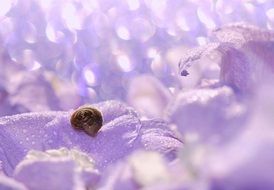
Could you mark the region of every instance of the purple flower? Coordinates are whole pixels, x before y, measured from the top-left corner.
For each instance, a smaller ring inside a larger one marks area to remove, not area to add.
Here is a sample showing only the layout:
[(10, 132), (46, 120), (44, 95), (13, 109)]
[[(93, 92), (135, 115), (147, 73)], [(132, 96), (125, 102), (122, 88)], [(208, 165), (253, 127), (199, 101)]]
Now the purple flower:
[(5, 176), (5, 175), (0, 173), (0, 189), (3, 190), (27, 190), (27, 188), (21, 183), (9, 177)]
[(235, 134), (240, 132), (243, 128), (242, 126), (245, 122), (247, 114), (247, 108), (245, 104), (239, 102), (231, 88), (224, 86), (225, 87), (209, 88), (203, 88), (183, 91), (176, 96), (175, 100), (171, 103), (167, 113), (170, 122), (176, 124), (177, 128), (185, 138), (192, 137), (198, 138), (196, 140), (202, 141), (219, 142), (224, 142), (229, 139), (233, 137)]
[[(69, 123), (71, 112), (54, 112), (32, 113), (10, 116), (0, 118), (0, 134), (1, 138), (0, 147), (0, 159), (2, 162), (4, 172), (8, 175), (14, 175), (17, 179), (36, 188), (35, 184), (28, 184), (28, 176), (33, 174), (41, 168), (48, 168), (47, 172), (44, 174), (46, 179), (51, 180), (50, 174), (55, 172), (55, 162), (39, 160), (18, 170), (14, 170), (15, 168), (27, 154), (30, 150), (45, 151), (51, 149), (67, 148), (71, 149), (75, 148), (88, 154), (95, 162), (95, 167), (101, 171), (111, 164), (116, 162), (135, 150), (140, 148), (144, 148), (148, 150), (155, 150), (165, 154), (168, 158), (173, 159), (176, 155), (177, 150), (181, 147), (182, 143), (174, 135), (164, 122), (153, 120), (141, 121), (138, 116), (133, 110), (122, 103), (114, 101), (108, 101), (92, 105), (102, 112), (104, 122), (103, 126), (95, 138), (92, 137), (81, 131), (76, 131), (71, 127)], [(66, 170), (73, 171), (74, 165), (69, 160), (57, 166)], [(39, 180), (41, 176), (36, 176)]]
[(183, 60), (179, 65), (180, 73), (184, 73), (187, 68), (196, 60), (200, 60), (204, 57), (212, 55), (216, 50), (220, 55), (220, 59), (216, 60), (220, 65), (220, 82), (233, 87), (235, 90), (246, 93), (254, 92), (258, 86), (263, 84), (263, 83), (272, 81), (272, 78), (274, 70), (274, 65), (272, 60), (274, 59), (273, 53), (274, 49), (274, 32), (263, 30), (253, 26), (238, 24), (233, 24), (221, 28), (213, 32), (213, 37), (217, 38), (217, 43), (210, 43), (204, 46), (196, 48), (185, 54)]
[(143, 146), (145, 150), (152, 151), (157, 151), (165, 155), (167, 159), (172, 160), (174, 160), (177, 156), (178, 150), (183, 147), (182, 146), (182, 140), (175, 136), (173, 132), (169, 129), (164, 121), (155, 119), (151, 119), (151, 120), (142, 121), (142, 125), (140, 139), (141, 143)]
[(129, 89), (127, 93), (127, 97), (128, 103), (141, 113), (143, 115), (149, 118), (162, 118), (164, 114), (164, 111), (172, 98), (172, 96), (170, 92), (155, 76), (151, 75), (140, 75), (131, 80), (131, 81), (129, 85)]
[[(177, 173), (172, 169), (172, 164), (163, 158), (159, 153), (151, 151), (136, 151), (125, 159), (112, 166), (105, 172), (103, 176), (104, 176), (98, 189), (108, 189), (112, 190), (117, 189), (126, 189), (130, 190), (141, 189), (174, 189), (178, 188), (181, 184), (179, 179), (182, 178), (183, 174)], [(179, 172), (183, 171), (177, 168)]]
[(30, 151), (24, 159), (17, 165), (13, 176), (16, 180), (21, 182), (30, 189), (41, 189), (45, 190), (58, 189), (79, 189), (94, 188), (100, 179), (100, 175), (94, 166), (93, 160), (88, 157), (88, 155), (75, 149), (69, 150), (65, 148), (62, 148), (58, 150), (47, 150), (46, 152), (36, 151)]

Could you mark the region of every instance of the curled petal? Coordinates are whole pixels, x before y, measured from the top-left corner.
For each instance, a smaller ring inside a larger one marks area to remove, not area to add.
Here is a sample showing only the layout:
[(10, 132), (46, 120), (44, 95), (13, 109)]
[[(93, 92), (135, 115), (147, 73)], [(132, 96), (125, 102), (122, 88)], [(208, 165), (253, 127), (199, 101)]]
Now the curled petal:
[(170, 105), (170, 108), (168, 109), (167, 116), (169, 118), (170, 122), (176, 124), (177, 128), (185, 138), (191, 136), (203, 141), (205, 140), (207, 141), (224, 142), (232, 137), (237, 132), (243, 129), (239, 127), (245, 122), (247, 114), (247, 109), (245, 105), (237, 101), (234, 93), (231, 88), (227, 87), (220, 87), (215, 89), (198, 89), (181, 92)]
[(161, 120), (152, 119), (154, 120), (150, 120), (142, 121), (141, 140), (142, 145), (143, 145), (145, 150), (151, 151), (155, 151), (159, 152), (163, 154), (170, 160), (174, 160), (177, 156), (178, 151), (183, 147), (183, 143), (182, 142), (174, 132), (168, 127), (167, 123)]

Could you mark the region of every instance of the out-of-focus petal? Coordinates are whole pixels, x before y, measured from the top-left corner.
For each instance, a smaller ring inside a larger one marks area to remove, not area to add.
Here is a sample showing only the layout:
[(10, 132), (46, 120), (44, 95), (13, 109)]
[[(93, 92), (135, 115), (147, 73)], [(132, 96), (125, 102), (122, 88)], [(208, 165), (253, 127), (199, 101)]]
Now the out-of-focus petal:
[(177, 124), (178, 129), (183, 135), (185, 137), (194, 137), (200, 140), (207, 140), (215, 142), (220, 142), (224, 141), (228, 139), (233, 135), (241, 130), (241, 125), (245, 120), (246, 112), (246, 108), (243, 104), (238, 102), (232, 90), (228, 87), (223, 86), (215, 89), (200, 89), (190, 90), (185, 92), (181, 92), (170, 105), (170, 108), (167, 113), (170, 122)]
[(103, 102), (93, 105), (94, 107), (99, 109), (102, 113), (104, 118), (104, 123), (106, 123), (114, 119), (124, 115), (132, 115), (137, 116), (137, 113), (130, 107), (129, 107), (125, 104), (124, 103), (112, 100), (104, 102)]
[(221, 189), (229, 185), (233, 186), (236, 189), (264, 189), (269, 190), (274, 188), (274, 168), (273, 164), (274, 158), (274, 152), (273, 150), (274, 144), (273, 119), (274, 103), (273, 99), (274, 95), (273, 86), (271, 85), (267, 87), (260, 88), (260, 94), (253, 102), (254, 110), (251, 119), (247, 126), (245, 131), (244, 131), (230, 143), (225, 146), (215, 147), (203, 165), (207, 167), (202, 167), (206, 174), (211, 180), (212, 189)]
[(264, 83), (268, 83), (273, 81), (274, 65), (272, 60), (274, 59), (274, 40), (266, 42), (262, 41), (251, 41), (244, 43), (240, 48), (231, 47), (227, 48), (219, 47), (219, 51), (222, 52), (222, 60), (220, 66), (221, 67), (220, 74), (220, 78), (221, 82), (231, 86), (236, 90), (241, 92), (248, 93), (255, 93), (259, 86), (263, 85)]
[(153, 117), (159, 118), (163, 116), (163, 111), (166, 107), (171, 99), (171, 94), (165, 86), (156, 78), (152, 76), (148, 75), (142, 75), (144, 76), (139, 76), (133, 79), (129, 85), (128, 96), (127, 98), (130, 105), (132, 106), (141, 113), (146, 116), (150, 118), (155, 118)]
[(272, 114), (274, 109), (273, 94), (274, 96), (273, 86), (269, 86), (268, 88), (261, 88), (260, 96), (253, 99), (253, 103), (254, 109), (249, 118), (250, 122), (247, 122), (245, 128), (239, 133), (233, 136), (233, 140), (219, 145), (207, 143), (185, 143), (184, 148), (180, 153), (181, 162), (184, 166), (185, 172), (191, 174), (192, 179), (189, 184), (190, 189), (211, 189), (215, 190), (224, 189), (228, 187), (233, 187), (233, 189), (264, 189), (268, 190), (273, 189), (274, 185), (273, 179), (274, 175), (274, 170), (273, 166), (274, 154), (273, 148), (274, 144), (273, 119), (273, 115)]
[(19, 181), (26, 185), (30, 189), (41, 189), (45, 190), (60, 189), (60, 190), (79, 189), (94, 188), (96, 185), (100, 177), (98, 172), (93, 166), (92, 160), (85, 154), (79, 151), (75, 150), (69, 150), (64, 148), (57, 150), (49, 150), (45, 152), (35, 151), (30, 151), (27, 155), (24, 160), (19, 163), (16, 168), (14, 174), (14, 178)]
[(161, 153), (165, 155), (168, 159), (172, 160), (176, 158), (177, 156), (178, 151), (183, 147), (183, 143), (182, 142), (172, 130), (168, 127), (167, 123), (161, 120), (152, 119), (150, 120), (142, 121), (141, 138), (141, 142), (144, 147), (145, 150), (152, 151), (156, 151)]
[(128, 156), (124, 162), (120, 162), (115, 165), (111, 166), (106, 172), (102, 181), (101, 180), (101, 185), (99, 189), (128, 189), (132, 190), (137, 189), (144, 188), (162, 183), (170, 183), (174, 177), (169, 168), (168, 162), (164, 158), (161, 154), (155, 152), (149, 151), (137, 151), (132, 154)]
[[(9, 102), (10, 100), (11, 105), (24, 107), (26, 111), (31, 111), (33, 112), (38, 111), (61, 110), (60, 108), (58, 99), (50, 82), (40, 73), (34, 73), (30, 75), (28, 72), (20, 71), (12, 71), (17, 72), (16, 76), (6, 84), (7, 89), (10, 93)], [(20, 111), (16, 113), (20, 113)]]
[(27, 188), (21, 183), (15, 180), (4, 175), (0, 173), (0, 189), (3, 190), (27, 190)]
[(132, 172), (130, 166), (124, 162), (120, 162), (110, 166), (104, 174), (100, 185), (99, 186), (98, 190), (102, 190), (106, 189), (113, 190), (120, 189), (124, 189), (133, 190), (138, 189), (139, 186), (138, 185), (132, 178)]

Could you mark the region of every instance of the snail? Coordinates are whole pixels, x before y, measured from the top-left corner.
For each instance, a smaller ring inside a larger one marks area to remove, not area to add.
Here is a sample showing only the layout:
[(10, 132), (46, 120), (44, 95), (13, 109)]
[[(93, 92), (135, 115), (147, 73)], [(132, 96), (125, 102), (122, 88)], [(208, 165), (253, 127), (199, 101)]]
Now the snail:
[(73, 113), (70, 120), (71, 124), (72, 127), (77, 130), (83, 130), (88, 134), (93, 137), (95, 137), (98, 132), (101, 128), (103, 124), (103, 118), (101, 112), (95, 108), (90, 106), (83, 106), (81, 107), (80, 107), (76, 110)]

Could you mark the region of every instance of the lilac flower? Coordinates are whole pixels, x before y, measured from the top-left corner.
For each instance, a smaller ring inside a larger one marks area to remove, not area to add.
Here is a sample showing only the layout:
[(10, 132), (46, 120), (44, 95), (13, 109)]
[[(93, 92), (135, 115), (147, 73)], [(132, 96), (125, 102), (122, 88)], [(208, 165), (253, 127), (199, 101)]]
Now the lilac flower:
[(184, 137), (191, 136), (196, 138), (200, 141), (223, 142), (229, 139), (242, 130), (240, 126), (244, 124), (246, 119), (247, 113), (247, 108), (245, 104), (239, 102), (236, 98), (234, 93), (231, 88), (224, 86), (225, 87), (208, 88), (192, 89), (194, 90), (183, 91), (177, 95), (173, 102), (170, 103), (170, 106), (167, 112), (167, 116), (170, 122), (176, 124), (178, 129)]
[[(155, 150), (167, 155), (168, 158), (174, 159), (174, 155), (181, 146), (183, 144), (178, 140), (165, 123), (156, 121), (141, 121), (138, 117), (134, 110), (119, 102), (113, 101), (108, 101), (94, 105), (97, 109), (101, 111), (103, 116), (104, 122), (103, 126), (95, 138), (89, 136), (83, 132), (76, 131), (70, 126), (69, 119), (72, 112), (53, 112), (31, 113), (4, 117), (0, 118), (0, 134), (1, 138), (0, 147), (0, 159), (2, 162), (4, 172), (9, 175), (13, 174), (15, 168), (26, 155), (28, 151), (33, 150), (45, 151), (51, 149), (58, 149), (64, 147), (69, 149), (76, 148), (88, 154), (95, 161), (95, 167), (101, 171), (112, 163), (114, 163), (121, 159), (136, 149), (143, 148)], [(15, 170), (15, 174), (20, 180), (25, 181), (25, 174), (40, 167), (44, 167), (49, 166), (54, 168), (54, 163), (46, 161), (44, 162), (36, 161), (37, 165), (31, 165), (20, 170)], [(63, 163), (65, 168), (70, 170), (74, 167), (69, 163)], [(154, 132), (148, 130), (153, 130), (154, 127)]]
[[(181, 152), (181, 160), (186, 169), (185, 172), (191, 174), (192, 182), (188, 185), (192, 189), (212, 189), (214, 190), (230, 188), (239, 189), (264, 189), (268, 190), (273, 189), (274, 185), (273, 181), (274, 173), (273, 167), (274, 153), (272, 149), (274, 145), (273, 136), (273, 131), (269, 122), (267, 126), (257, 124), (252, 118), (252, 123), (250, 123), (244, 131), (234, 138), (234, 140), (220, 146), (215, 146), (208, 144), (196, 144), (192, 146), (185, 145), (185, 149)], [(260, 120), (256, 122), (263, 122)]]
[[(108, 189), (112, 190), (117, 189), (126, 189), (130, 190), (141, 189), (172, 189), (176, 187), (178, 188), (181, 184), (179, 179), (182, 179), (183, 173), (179, 174), (174, 171), (171, 166), (171, 163), (167, 162), (160, 154), (152, 151), (136, 151), (125, 159), (112, 166), (105, 172), (103, 176), (104, 176), (98, 189)], [(179, 172), (183, 172), (177, 168)]]
[(9, 177), (5, 176), (5, 175), (0, 173), (0, 189), (3, 190), (27, 190), (27, 188), (21, 183)]
[(149, 118), (162, 118), (164, 115), (164, 111), (166, 108), (169, 102), (172, 98), (172, 96), (170, 92), (157, 78), (152, 75), (140, 75), (131, 80), (129, 87), (127, 98), (128, 99), (128, 103), (131, 105), (143, 115)]
[(155, 119), (151, 119), (151, 120), (142, 121), (141, 135), (140, 138), (141, 143), (144, 147), (145, 150), (152, 151), (157, 151), (165, 155), (168, 160), (172, 160), (176, 159), (178, 151), (178, 150), (182, 148), (182, 140), (178, 137), (169, 129), (164, 121)]
[(18, 181), (22, 182), (27, 188), (32, 189), (41, 189), (45, 190), (58, 189), (84, 189), (89, 188), (93, 189), (96, 185), (100, 179), (100, 175), (94, 166), (93, 160), (89, 158), (87, 154), (74, 149), (70, 150), (62, 148), (58, 150), (47, 150), (46, 152), (34, 151), (30, 151), (24, 159), (17, 165), (13, 177)]
[[(5, 109), (6, 111), (2, 113), (0, 112), (1, 115), (9, 115), (21, 113), (25, 112), (38, 111), (60, 110), (59, 102), (61, 102), (57, 97), (56, 93), (53, 88), (49, 81), (46, 80), (44, 76), (40, 73), (34, 73), (31, 75), (23, 70), (22, 68), (14, 68), (4, 67), (7, 73), (15, 72), (18, 74), (12, 79), (10, 79), (10, 75), (4, 77), (6, 81), (2, 83), (1, 93), (2, 98), (0, 98), (1, 109)], [(34, 100), (33, 96), (37, 97)]]
[(220, 74), (220, 81), (232, 87), (236, 90), (247, 93), (253, 92), (256, 87), (266, 81), (270, 81), (269, 76), (273, 75), (274, 69), (273, 61), (274, 34), (273, 32), (260, 29), (252, 26), (240, 24), (236, 24), (223, 27), (215, 31), (213, 36), (217, 39), (217, 43), (210, 43), (207, 45), (192, 50), (185, 55), (183, 60), (179, 66), (181, 74), (193, 63), (193, 62), (211, 54), (215, 51), (219, 52), (221, 57), (220, 64), (221, 69)]

